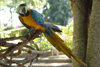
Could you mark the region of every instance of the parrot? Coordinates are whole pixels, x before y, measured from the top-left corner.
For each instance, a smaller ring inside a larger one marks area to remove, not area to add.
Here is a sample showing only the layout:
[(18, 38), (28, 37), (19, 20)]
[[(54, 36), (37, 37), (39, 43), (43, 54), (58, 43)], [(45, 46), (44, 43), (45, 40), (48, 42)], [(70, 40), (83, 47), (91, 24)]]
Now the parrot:
[(77, 58), (72, 52), (66, 45), (65, 43), (64, 45), (64, 41), (54, 32), (62, 32), (58, 27), (54, 25), (50, 22), (46, 22), (43, 17), (43, 15), (36, 11), (37, 10), (27, 8), (27, 4), (25, 3), (23, 3), (19, 5), (18, 14), (19, 12), (19, 19), (24, 26), (29, 29), (34, 28), (36, 29), (34, 30), (41, 30), (44, 34), (48, 41), (59, 51), (61, 51), (70, 58), (73, 58), (81, 64), (81, 65), (86, 66), (87, 66), (84, 62)]

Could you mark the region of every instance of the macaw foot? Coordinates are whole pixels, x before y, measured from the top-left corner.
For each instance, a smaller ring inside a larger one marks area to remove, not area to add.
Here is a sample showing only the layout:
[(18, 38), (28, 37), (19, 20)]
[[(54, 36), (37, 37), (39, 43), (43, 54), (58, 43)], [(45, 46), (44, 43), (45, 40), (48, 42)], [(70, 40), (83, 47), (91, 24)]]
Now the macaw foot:
[(30, 28), (29, 31), (30, 35), (34, 34), (36, 32), (35, 28)]
[(29, 31), (30, 34), (28, 38), (29, 41), (32, 37), (33, 38), (34, 35), (38, 35), (37, 38), (40, 37), (39, 34), (42, 34), (43, 31), (38, 29), (37, 30), (34, 28), (30, 28)]
[(30, 40), (33, 35), (34, 37), (35, 32), (36, 32), (35, 28), (30, 28), (29, 30), (30, 36), (29, 34), (28, 40)]

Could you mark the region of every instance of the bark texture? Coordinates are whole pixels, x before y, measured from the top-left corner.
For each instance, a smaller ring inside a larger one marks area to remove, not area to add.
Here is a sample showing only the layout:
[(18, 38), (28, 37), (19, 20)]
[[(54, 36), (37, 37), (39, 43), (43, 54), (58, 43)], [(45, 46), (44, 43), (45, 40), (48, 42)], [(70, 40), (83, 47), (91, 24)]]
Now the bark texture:
[[(88, 26), (89, 22), (90, 10), (90, 6), (89, 8), (90, 4), (88, 5), (87, 6), (88, 1), (86, 0), (87, 1), (83, 0), (74, 0), (72, 1), (72, 5), (74, 20), (74, 26), (73, 41), (73, 52), (77, 57), (83, 61), (85, 61), (86, 55), (87, 41)], [(82, 67), (80, 64), (73, 59), (72, 63), (72, 67)]]
[(90, 23), (88, 36), (88, 40), (87, 53), (87, 61), (88, 67), (100, 67), (100, 0), (93, 0), (92, 15), (91, 13)]

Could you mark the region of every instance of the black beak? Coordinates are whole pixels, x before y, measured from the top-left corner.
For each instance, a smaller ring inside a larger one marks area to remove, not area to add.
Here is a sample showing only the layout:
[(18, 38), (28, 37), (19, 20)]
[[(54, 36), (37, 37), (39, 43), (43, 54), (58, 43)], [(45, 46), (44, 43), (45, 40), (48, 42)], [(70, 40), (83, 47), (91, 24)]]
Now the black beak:
[(23, 12), (25, 16), (27, 13), (27, 12), (26, 8), (23, 8), (22, 12)]

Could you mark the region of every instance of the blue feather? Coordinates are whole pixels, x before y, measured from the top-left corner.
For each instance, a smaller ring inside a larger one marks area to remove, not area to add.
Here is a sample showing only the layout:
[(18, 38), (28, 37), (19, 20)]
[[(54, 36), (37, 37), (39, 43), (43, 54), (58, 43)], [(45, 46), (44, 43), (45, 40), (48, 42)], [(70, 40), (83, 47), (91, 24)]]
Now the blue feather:
[(30, 13), (32, 17), (38, 25), (42, 25), (40, 24), (45, 22), (43, 21), (45, 21), (43, 17), (40, 13), (35, 10), (30, 9)]
[[(30, 13), (32, 17), (38, 25), (43, 25), (41, 24), (45, 22), (45, 21), (42, 15), (36, 11), (31, 9), (30, 8)], [(46, 26), (43, 27), (47, 30), (44, 32), (44, 33), (49, 36), (53, 36), (52, 32), (50, 31), (50, 27)]]
[(44, 27), (46, 27), (52, 29), (56, 32), (62, 32), (58, 27), (49, 22), (45, 22), (40, 24)]
[(4, 43), (0, 42), (0, 46), (1, 45)]

